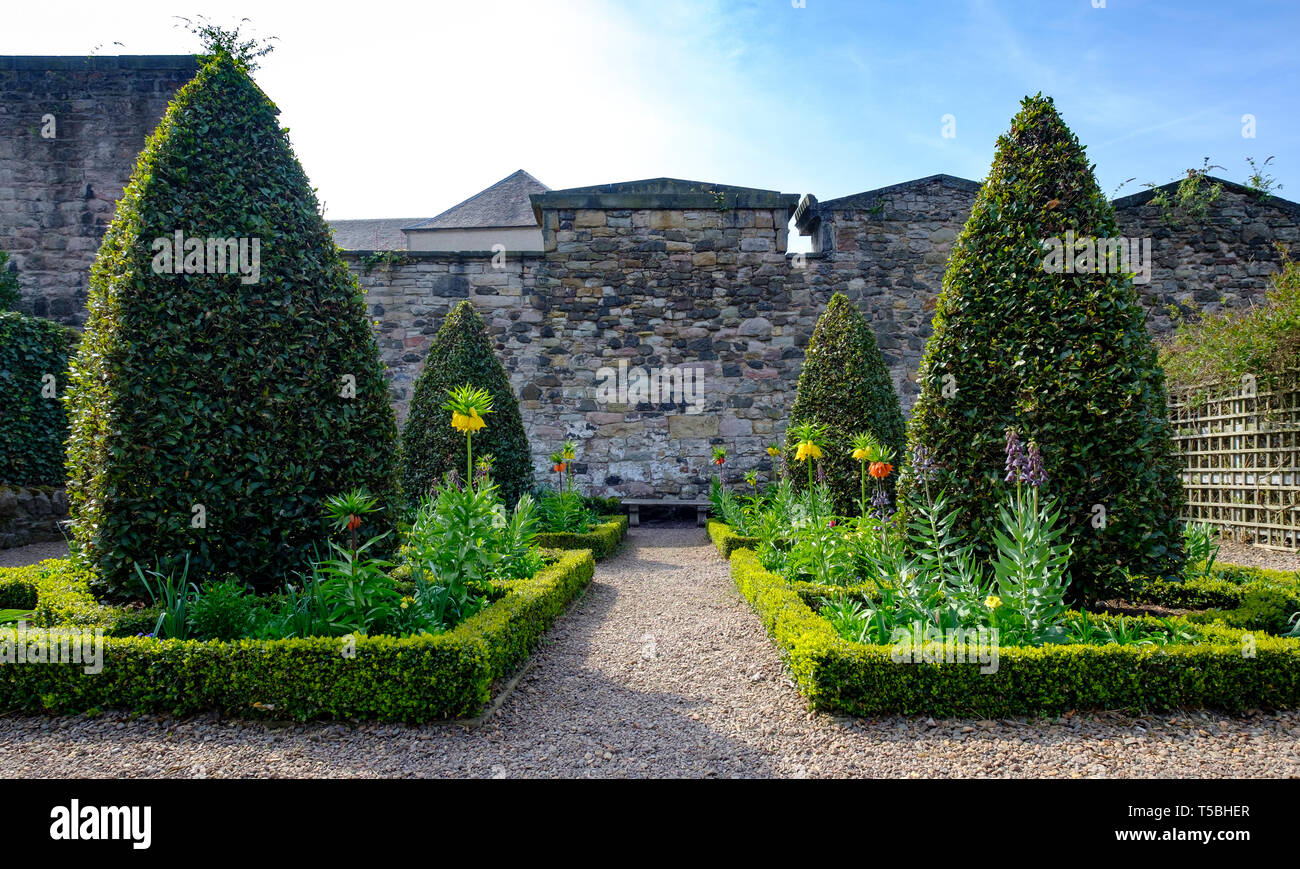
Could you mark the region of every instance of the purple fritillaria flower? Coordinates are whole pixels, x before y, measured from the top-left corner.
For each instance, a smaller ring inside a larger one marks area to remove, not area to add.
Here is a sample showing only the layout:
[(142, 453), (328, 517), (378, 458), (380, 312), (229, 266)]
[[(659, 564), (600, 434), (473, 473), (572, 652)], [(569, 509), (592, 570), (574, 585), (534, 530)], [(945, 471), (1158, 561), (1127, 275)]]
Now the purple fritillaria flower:
[(916, 444), (913, 448), (910, 464), (913, 475), (920, 482), (925, 483), (933, 480), (937, 472), (938, 467), (926, 446), (922, 444)]
[(1014, 427), (1010, 427), (1006, 430), (1005, 467), (1006, 471), (1005, 482), (1016, 483), (1024, 481), (1026, 468), (1026, 460), (1019, 435)]
[(870, 500), (871, 510), (871, 515), (883, 521), (887, 519), (890, 514), (891, 500), (889, 494), (882, 488), (877, 489)]
[(817, 462), (817, 479), (818, 483), (824, 484), (826, 480), (826, 474), (825, 467), (823, 462)]
[(1035, 441), (1030, 441), (1024, 470), (1023, 481), (1034, 487), (1039, 487), (1047, 482), (1047, 477), (1043, 463), (1042, 456), (1038, 446)]

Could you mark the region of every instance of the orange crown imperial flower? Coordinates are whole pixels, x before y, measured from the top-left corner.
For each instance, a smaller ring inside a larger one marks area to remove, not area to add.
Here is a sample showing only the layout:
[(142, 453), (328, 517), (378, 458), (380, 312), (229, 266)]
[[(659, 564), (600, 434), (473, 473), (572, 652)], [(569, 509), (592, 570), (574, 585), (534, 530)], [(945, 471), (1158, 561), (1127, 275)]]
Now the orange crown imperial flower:
[(889, 476), (893, 472), (893, 467), (889, 462), (878, 461), (870, 464), (868, 472), (872, 478), (883, 479)]

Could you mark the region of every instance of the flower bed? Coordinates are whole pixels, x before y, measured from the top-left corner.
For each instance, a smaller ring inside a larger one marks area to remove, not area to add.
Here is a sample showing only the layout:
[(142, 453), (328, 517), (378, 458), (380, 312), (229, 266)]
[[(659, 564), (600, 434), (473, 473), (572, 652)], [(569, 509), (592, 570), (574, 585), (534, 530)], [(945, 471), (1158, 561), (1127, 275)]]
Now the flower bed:
[(535, 546), (545, 549), (572, 550), (590, 549), (596, 559), (603, 559), (614, 553), (626, 535), (628, 527), (628, 520), (626, 516), (605, 516), (591, 531), (584, 533), (546, 532), (538, 533), (534, 539)]
[(996, 672), (984, 673), (975, 663), (895, 662), (893, 646), (856, 643), (843, 639), (791, 584), (762, 567), (753, 551), (737, 548), (730, 557), (732, 576), (738, 588), (755, 608), (769, 634), (787, 656), (796, 680), (815, 708), (861, 715), (892, 713), (990, 717), (1091, 708), (1136, 710), (1184, 707), (1208, 707), (1236, 711), (1252, 708), (1289, 708), (1300, 706), (1300, 642), (1209, 625), (1200, 627), (1202, 642), (1192, 645), (1053, 645), (1000, 648)]
[[(491, 684), (521, 664), (546, 629), (593, 577), (594, 561), (589, 552), (568, 552), (530, 578), (497, 583), (502, 597), (448, 631), (437, 635), (330, 637), (206, 642), (111, 636), (103, 638), (103, 671), (92, 675), (80, 663), (0, 664), (0, 709), (79, 713), (111, 708), (184, 714), (211, 708), (237, 716), (285, 718), (358, 718), (414, 722), (473, 715), (489, 701)], [(65, 627), (97, 627), (120, 631), (123, 612), (97, 604), (84, 587), (76, 585), (66, 562), (48, 561), (34, 568), (0, 572), (0, 584), (10, 578), (32, 583), (38, 589), (38, 616), (48, 608)]]

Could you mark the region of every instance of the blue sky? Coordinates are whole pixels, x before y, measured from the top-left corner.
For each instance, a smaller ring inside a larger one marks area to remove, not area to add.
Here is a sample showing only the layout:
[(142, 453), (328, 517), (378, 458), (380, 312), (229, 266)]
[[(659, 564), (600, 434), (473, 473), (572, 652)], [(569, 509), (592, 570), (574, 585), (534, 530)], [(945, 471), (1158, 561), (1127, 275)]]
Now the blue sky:
[[(130, 4), (86, 2), (14, 6), (0, 38), (2, 54), (186, 53), (198, 47), (173, 16), (203, 14), (224, 25), (249, 16), (254, 33), (280, 38), (256, 78), (280, 107), (297, 151), (333, 218), (431, 216), (521, 167), (555, 188), (667, 175), (833, 198), (939, 172), (980, 180), (1022, 96), (1041, 91), (1054, 97), (1065, 120), (1085, 144), (1106, 192), (1134, 177), (1122, 193), (1138, 192), (1143, 181), (1167, 182), (1209, 156), (1223, 178), (1245, 179), (1245, 157), (1276, 157), (1270, 169), (1286, 198), (1300, 199), (1300, 121), (1295, 34), (1300, 28), (1300, 3), (1256, 0), (1224, 2), (1101, 0), (854, 2), (807, 0), (801, 9), (789, 0), (597, 2), (371, 2), (365, 5), (273, 1), (178, 4), (146, 0)], [(1256, 117), (1256, 138), (1241, 136), (1246, 113)], [(942, 137), (942, 117), (954, 115), (956, 136)]]

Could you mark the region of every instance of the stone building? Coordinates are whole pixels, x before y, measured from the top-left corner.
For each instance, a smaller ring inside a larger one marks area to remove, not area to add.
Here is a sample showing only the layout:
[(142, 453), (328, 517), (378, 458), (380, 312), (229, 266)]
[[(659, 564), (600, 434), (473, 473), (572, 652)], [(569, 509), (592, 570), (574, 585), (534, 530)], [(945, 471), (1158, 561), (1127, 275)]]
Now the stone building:
[[(431, 340), (452, 305), (469, 298), (483, 315), (520, 397), (538, 468), (566, 436), (581, 440), (577, 480), (595, 493), (691, 497), (707, 486), (712, 445), (728, 446), (730, 474), (769, 466), (763, 447), (780, 438), (812, 327), (833, 292), (844, 292), (871, 322), (905, 407), (916, 399), (916, 377), (947, 258), (979, 188), (975, 182), (941, 174), (834, 199), (669, 178), (550, 191), (522, 170), (435, 218), (334, 222), (336, 237), (367, 295), (398, 416), (402, 419)], [(22, 284), (24, 310), (72, 324), (83, 322), (88, 267), (137, 154), (173, 92), (195, 69), (193, 58), (0, 58), (0, 246), (13, 253)], [(1153, 242), (1151, 280), (1140, 286), (1152, 332), (1169, 331), (1169, 305), (1244, 306), (1261, 299), (1280, 260), (1273, 242), (1294, 246), (1300, 233), (1300, 206), (1223, 181), (1224, 191), (1201, 222), (1168, 225), (1149, 191), (1114, 201), (1122, 234)], [(789, 253), (790, 228), (812, 239), (812, 253)], [(57, 138), (41, 139), (41, 121), (49, 113), (58, 120)]]

